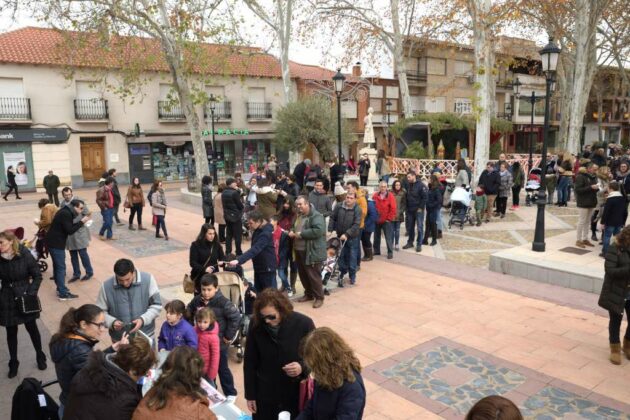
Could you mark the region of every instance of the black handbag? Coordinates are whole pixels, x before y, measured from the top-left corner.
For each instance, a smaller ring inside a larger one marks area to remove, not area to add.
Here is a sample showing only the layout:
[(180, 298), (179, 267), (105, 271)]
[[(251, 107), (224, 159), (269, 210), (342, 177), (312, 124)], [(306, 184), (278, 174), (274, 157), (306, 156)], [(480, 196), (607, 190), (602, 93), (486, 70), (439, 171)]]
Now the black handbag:
[(20, 312), (25, 315), (33, 314), (38, 313), (42, 311), (40, 300), (38, 296), (29, 295), (25, 294), (16, 298)]

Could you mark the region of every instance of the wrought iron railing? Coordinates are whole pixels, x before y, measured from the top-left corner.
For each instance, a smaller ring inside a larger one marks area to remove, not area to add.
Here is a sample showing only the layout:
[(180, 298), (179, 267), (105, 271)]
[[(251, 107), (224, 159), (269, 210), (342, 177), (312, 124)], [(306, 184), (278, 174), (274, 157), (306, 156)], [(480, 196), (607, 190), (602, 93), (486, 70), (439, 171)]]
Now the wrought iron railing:
[(106, 120), (109, 118), (108, 109), (108, 101), (100, 98), (95, 98), (91, 99), (74, 99), (74, 111), (76, 120)]
[[(232, 116), (231, 107), (231, 102), (226, 101), (222, 102), (216, 102), (215, 107), (214, 113), (215, 121), (220, 120), (231, 120)], [(204, 111), (204, 116), (207, 120), (211, 117), (211, 113), (210, 104), (206, 104)]]
[(272, 103), (265, 103), (247, 102), (247, 119), (272, 119)]
[[(431, 159), (418, 159), (396, 158), (390, 158), (389, 164), (393, 174), (406, 174), (409, 170), (413, 170), (422, 178), (428, 179), (435, 168), (439, 163), (442, 167), (442, 174), (449, 178), (455, 178), (457, 174), (456, 168), (457, 164), (457, 160)], [(528, 155), (514, 155), (509, 159), (507, 159), (508, 165), (518, 161), (525, 172), (529, 174)], [(541, 154), (533, 155), (533, 167), (539, 166), (541, 159)], [(474, 171), (474, 160), (466, 159), (466, 162), (471, 171)]]
[(158, 101), (158, 118), (161, 120), (185, 120), (185, 115), (181, 106), (181, 105), (173, 103), (172, 101)]
[(427, 80), (427, 73), (422, 71), (417, 71), (407, 70), (405, 72), (409, 81), (418, 82), (426, 82)]
[(31, 109), (30, 98), (8, 97), (0, 97), (0, 120), (31, 120)]

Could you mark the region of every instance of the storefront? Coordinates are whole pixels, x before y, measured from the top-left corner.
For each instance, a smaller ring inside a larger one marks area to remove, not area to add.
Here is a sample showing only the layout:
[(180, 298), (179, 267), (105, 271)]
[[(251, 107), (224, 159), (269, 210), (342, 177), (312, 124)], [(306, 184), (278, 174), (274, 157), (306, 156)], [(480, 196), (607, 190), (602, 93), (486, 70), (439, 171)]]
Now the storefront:
[[(2, 192), (7, 189), (7, 171), (10, 166), (16, 173), (15, 181), (20, 191), (35, 191), (38, 179), (40, 183), (44, 173), (51, 169), (55, 169), (62, 179), (67, 172), (50, 165), (48, 157), (52, 154), (50, 152), (58, 144), (67, 142), (69, 135), (67, 129), (34, 129), (27, 128), (23, 129), (0, 130), (0, 167), (2, 171), (0, 178), (2, 182)], [(38, 168), (38, 174), (35, 173)]]

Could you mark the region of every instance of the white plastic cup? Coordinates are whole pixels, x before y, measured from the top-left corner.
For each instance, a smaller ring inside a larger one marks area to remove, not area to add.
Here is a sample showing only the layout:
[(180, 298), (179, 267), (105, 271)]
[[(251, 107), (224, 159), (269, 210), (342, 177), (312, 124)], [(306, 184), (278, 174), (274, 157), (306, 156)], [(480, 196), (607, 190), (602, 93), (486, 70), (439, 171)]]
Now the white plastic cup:
[(290, 412), (286, 411), (285, 411), (278, 413), (278, 420), (291, 420), (291, 416)]

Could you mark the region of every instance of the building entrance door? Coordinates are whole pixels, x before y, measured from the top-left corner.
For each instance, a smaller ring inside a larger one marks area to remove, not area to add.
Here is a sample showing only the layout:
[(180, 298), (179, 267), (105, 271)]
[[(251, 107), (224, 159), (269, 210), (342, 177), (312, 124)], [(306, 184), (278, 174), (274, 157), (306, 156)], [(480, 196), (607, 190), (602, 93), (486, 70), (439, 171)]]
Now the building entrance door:
[(98, 181), (103, 173), (106, 171), (105, 162), (105, 157), (104, 138), (80, 138), (81, 151), (82, 173), (84, 181)]

